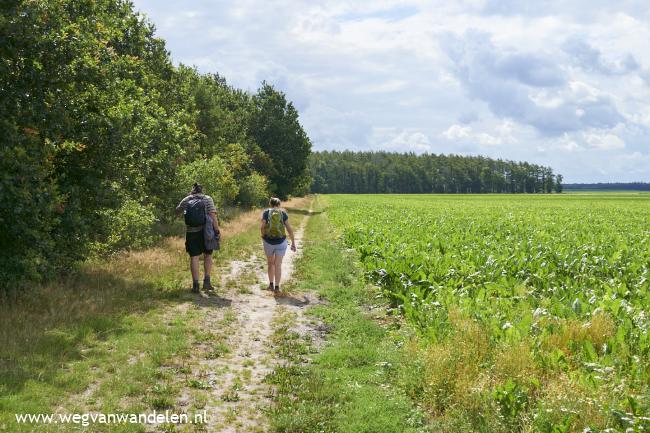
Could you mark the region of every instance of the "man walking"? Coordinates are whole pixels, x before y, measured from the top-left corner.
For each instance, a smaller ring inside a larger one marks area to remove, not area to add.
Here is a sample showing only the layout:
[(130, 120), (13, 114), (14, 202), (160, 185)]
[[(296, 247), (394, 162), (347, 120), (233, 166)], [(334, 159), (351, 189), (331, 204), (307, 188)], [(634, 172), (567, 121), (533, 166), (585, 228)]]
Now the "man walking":
[(215, 206), (213, 199), (209, 196), (202, 193), (202, 187), (199, 183), (194, 183), (190, 194), (182, 200), (176, 208), (176, 216), (184, 215), (186, 226), (186, 231), (185, 248), (190, 257), (190, 266), (193, 282), (192, 290), (195, 294), (199, 292), (199, 256), (204, 253), (204, 272), (203, 289), (207, 291), (215, 290), (211, 284), (210, 276), (212, 267), (212, 250), (206, 249), (204, 234), (204, 224), (213, 224), (215, 233), (219, 234), (219, 229)]

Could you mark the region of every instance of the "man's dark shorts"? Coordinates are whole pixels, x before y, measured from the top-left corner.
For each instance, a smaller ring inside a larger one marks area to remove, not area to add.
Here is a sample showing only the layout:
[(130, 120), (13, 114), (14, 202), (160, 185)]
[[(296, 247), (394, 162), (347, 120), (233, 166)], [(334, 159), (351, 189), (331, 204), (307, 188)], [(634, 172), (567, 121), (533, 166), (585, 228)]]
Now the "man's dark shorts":
[(205, 245), (203, 231), (199, 231), (197, 232), (187, 232), (186, 234), (185, 247), (187, 252), (191, 257), (198, 256), (202, 254), (212, 254), (212, 250), (206, 250)]

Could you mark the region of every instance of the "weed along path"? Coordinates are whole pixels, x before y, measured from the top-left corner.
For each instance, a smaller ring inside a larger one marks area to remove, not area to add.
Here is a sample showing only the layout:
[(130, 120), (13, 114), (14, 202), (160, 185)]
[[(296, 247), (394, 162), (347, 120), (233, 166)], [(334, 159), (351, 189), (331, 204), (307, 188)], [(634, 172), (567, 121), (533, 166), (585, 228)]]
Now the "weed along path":
[[(298, 198), (285, 203), (295, 234), (297, 252), (287, 251), (283, 265), (283, 293), (277, 294), (267, 290), (266, 261), (259, 236), (260, 210), (247, 212), (223, 224), (222, 250), (214, 257), (213, 282), (217, 287), (216, 293), (190, 293), (188, 262), (181, 236), (173, 236), (146, 250), (129, 252), (112, 259), (90, 264), (82, 277), (58, 286), (45, 287), (42, 295), (34, 298), (48, 302), (32, 305), (28, 311), (7, 311), (0, 321), (23, 323), (18, 329), (30, 329), (26, 323), (34, 324), (36, 331), (15, 335), (0, 333), (0, 342), (11, 349), (10, 356), (20, 361), (22, 376), (3, 377), (0, 370), (0, 392), (6, 382), (14, 394), (9, 398), (0, 393), (0, 431), (22, 432), (24, 426), (16, 423), (13, 414), (27, 412), (100, 415), (104, 414), (165, 415), (165, 417), (132, 423), (103, 424), (93, 421), (87, 426), (72, 423), (42, 424), (44, 431), (55, 433), (83, 431), (122, 432), (264, 432), (270, 429), (269, 413), (273, 410), (272, 398), (278, 394), (267, 379), (282, 361), (275, 333), (279, 325), (287, 328), (287, 317), (291, 317), (291, 328), (307, 334), (309, 327), (304, 312), (316, 299), (310, 294), (295, 296), (290, 293), (295, 264), (303, 251), (305, 227), (310, 217), (311, 198)], [(67, 307), (67, 315), (50, 315), (55, 299)], [(75, 290), (75, 300), (70, 300), (70, 284)], [(40, 336), (35, 344), (25, 345), (36, 336)], [(31, 386), (22, 386), (30, 379)]]
[[(0, 368), (0, 432), (47, 431), (51, 433), (88, 432), (214, 433), (221, 432), (248, 433), (274, 431), (401, 432), (420, 433), (414, 426), (419, 418), (407, 398), (392, 385), (393, 367), (404, 364), (391, 334), (367, 314), (367, 305), (375, 305), (376, 297), (363, 284), (352, 256), (341, 249), (320, 196), (285, 203), (296, 235), (297, 253), (288, 251), (283, 264), (283, 292), (277, 295), (267, 290), (266, 263), (259, 237), (260, 211), (247, 212), (223, 224), (222, 250), (216, 255), (213, 281), (218, 286), (215, 294), (190, 293), (188, 263), (180, 235), (167, 238), (150, 248), (87, 264), (79, 275), (42, 287), (27, 308), (9, 309), (0, 304), (0, 328), (13, 332), (0, 332), (0, 362), (19, 366), (8, 372)], [(115, 423), (88, 420), (87, 424), (69, 422), (20, 424), (13, 415), (23, 413), (94, 416), (109, 415), (129, 416), (128, 420)], [(131, 421), (131, 416), (148, 415), (146, 421)]]
[[(246, 432), (267, 431), (266, 413), (270, 406), (273, 389), (265, 380), (279, 361), (276, 357), (272, 336), (279, 317), (290, 315), (295, 318), (294, 322), (304, 330), (306, 323), (303, 313), (306, 307), (314, 303), (313, 296), (302, 294), (298, 298), (284, 291), (276, 295), (267, 289), (266, 260), (260, 245), (257, 251), (252, 252), (247, 258), (233, 260), (219, 268), (221, 283), (215, 295), (199, 294), (193, 306), (201, 312), (196, 320), (195, 341), (185, 362), (184, 375), (176, 385), (180, 390), (176, 406), (190, 413), (205, 413), (207, 418), (204, 428), (209, 432)], [(291, 214), (294, 225), (300, 220), (295, 230), (296, 252), (288, 250), (283, 262), (283, 289), (291, 281), (296, 260), (303, 252), (303, 237), (308, 216)], [(177, 309), (189, 308), (187, 305), (178, 305)]]

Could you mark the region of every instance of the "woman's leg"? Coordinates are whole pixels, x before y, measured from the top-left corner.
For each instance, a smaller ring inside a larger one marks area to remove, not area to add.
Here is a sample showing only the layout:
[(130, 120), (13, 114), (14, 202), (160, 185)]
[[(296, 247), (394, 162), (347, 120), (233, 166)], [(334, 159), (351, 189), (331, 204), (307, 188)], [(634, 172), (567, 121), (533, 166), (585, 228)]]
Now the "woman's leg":
[(280, 287), (280, 283), (282, 274), (282, 266), (283, 256), (281, 255), (276, 255), (275, 258), (275, 285)]
[(275, 273), (275, 266), (276, 256), (274, 255), (270, 255), (272, 256), (267, 256), (267, 267), (268, 265), (267, 271), (270, 284), (274, 283)]

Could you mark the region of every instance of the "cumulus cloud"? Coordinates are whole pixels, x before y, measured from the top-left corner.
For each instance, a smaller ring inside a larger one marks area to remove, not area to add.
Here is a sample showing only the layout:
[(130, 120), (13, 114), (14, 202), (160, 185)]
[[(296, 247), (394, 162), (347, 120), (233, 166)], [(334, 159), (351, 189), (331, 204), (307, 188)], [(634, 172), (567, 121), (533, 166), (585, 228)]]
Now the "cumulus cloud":
[(628, 53), (616, 59), (609, 60), (604, 58), (600, 50), (592, 46), (582, 38), (574, 36), (568, 39), (563, 46), (564, 51), (573, 58), (574, 62), (587, 70), (602, 73), (608, 75), (622, 75), (639, 70), (640, 66), (637, 60), (632, 54)]
[(616, 135), (608, 132), (601, 133), (595, 132), (588, 132), (584, 134), (585, 141), (592, 147), (598, 149), (612, 150), (621, 149), (625, 148), (625, 144), (623, 140)]
[(569, 181), (642, 180), (650, 180), (650, 172), (640, 169), (650, 158), (650, 56), (647, 46), (650, 35), (650, 8), (642, 0), (577, 0), (569, 2), (561, 0), (381, 0), (353, 3), (342, 0), (318, 0), (310, 2), (243, 0), (234, 3), (223, 0), (134, 0), (135, 5), (155, 23), (158, 35), (164, 38), (175, 62), (196, 65), (202, 72), (218, 72), (234, 85), (253, 93), (264, 79), (286, 93), (299, 109), (301, 120), (316, 149), (384, 150), (488, 155), (493, 157), (524, 160), (551, 165)]
[(378, 150), (398, 152), (413, 152), (420, 153), (432, 151), (431, 143), (428, 136), (419, 130), (411, 129), (402, 129), (390, 127), (374, 127), (370, 139), (370, 147), (363, 150)]
[(368, 150), (367, 145), (374, 129), (366, 117), (362, 112), (350, 111), (345, 111), (317, 103), (311, 106), (300, 115), (300, 119), (304, 127), (310, 132), (312, 137), (318, 137), (318, 141), (314, 142), (315, 148), (319, 150), (335, 149)]
[(516, 144), (518, 141), (514, 134), (514, 123), (511, 121), (505, 121), (488, 132), (484, 131), (476, 131), (472, 126), (457, 124), (453, 124), (440, 134), (446, 140), (466, 142), (466, 144), (473, 143), (481, 147), (490, 147), (507, 144)]
[(632, 16), (648, 16), (647, 4), (642, 0), (622, 0), (614, 3), (608, 0), (573, 0), (569, 2), (562, 0), (484, 0), (479, 7), (481, 13), (492, 15), (507, 15), (539, 16), (557, 15), (570, 17), (574, 20), (593, 20), (594, 17), (624, 12)]
[(468, 111), (470, 112), (462, 112), (458, 118), (458, 121), (463, 124), (469, 124), (478, 120), (479, 118), (478, 114), (477, 113), (473, 111)]
[[(511, 49), (498, 49), (490, 40), (490, 35), (483, 32), (469, 31), (461, 36), (449, 35), (442, 44), (453, 63), (456, 75), (470, 96), (485, 102), (494, 114), (534, 126), (542, 135), (559, 135), (569, 132), (591, 127), (607, 128), (617, 125), (622, 119), (611, 98), (600, 92), (594, 92), (586, 97), (580, 91), (573, 91), (576, 85), (567, 81), (565, 74), (550, 54), (521, 52)], [(534, 98), (539, 94), (537, 88), (551, 89), (556, 98), (556, 104), (546, 104)]]
[(471, 127), (467, 126), (462, 126), (457, 124), (453, 124), (446, 130), (442, 134), (442, 136), (448, 139), (452, 140), (461, 139), (465, 139), (471, 137), (472, 133)]

